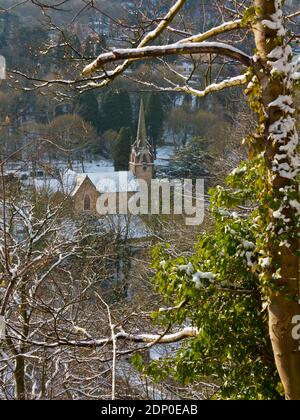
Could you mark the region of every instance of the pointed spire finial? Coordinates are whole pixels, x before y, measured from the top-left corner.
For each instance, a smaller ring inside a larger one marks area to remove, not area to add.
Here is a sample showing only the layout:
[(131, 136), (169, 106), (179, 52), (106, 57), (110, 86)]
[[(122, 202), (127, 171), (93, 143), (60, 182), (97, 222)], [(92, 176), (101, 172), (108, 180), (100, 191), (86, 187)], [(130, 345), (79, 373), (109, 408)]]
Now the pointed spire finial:
[(137, 139), (136, 143), (138, 147), (146, 147), (148, 146), (147, 135), (145, 117), (145, 113), (143, 99), (141, 99), (140, 108), (139, 119), (137, 135)]

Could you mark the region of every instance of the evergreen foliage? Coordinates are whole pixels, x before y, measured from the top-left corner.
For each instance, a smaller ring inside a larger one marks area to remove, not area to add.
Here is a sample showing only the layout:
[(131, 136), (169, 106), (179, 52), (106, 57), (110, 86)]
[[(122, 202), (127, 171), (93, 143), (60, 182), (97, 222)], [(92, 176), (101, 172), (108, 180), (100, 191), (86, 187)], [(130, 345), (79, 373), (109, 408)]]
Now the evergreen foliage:
[(100, 117), (99, 106), (98, 102), (97, 97), (93, 91), (87, 91), (78, 97), (75, 102), (75, 106), (78, 110), (79, 115), (85, 120), (90, 123), (94, 128), (98, 129), (100, 124)]
[(148, 135), (155, 155), (156, 153), (157, 146), (162, 135), (163, 130), (164, 116), (164, 112), (161, 99), (161, 95), (156, 93), (151, 93), (148, 98), (146, 105), (146, 122)]
[(132, 108), (130, 99), (129, 94), (125, 90), (121, 90), (118, 92), (114, 92), (110, 90), (104, 95), (102, 103), (102, 107), (101, 111), (102, 115), (102, 122), (101, 131), (103, 132), (109, 130), (119, 131), (123, 127), (132, 127)]
[(131, 129), (128, 127), (123, 127), (120, 131), (118, 136), (112, 147), (112, 154), (114, 165), (116, 171), (128, 171), (128, 166), (129, 158), (131, 149), (132, 139)]
[[(168, 306), (180, 308), (166, 313), (154, 313), (154, 318), (163, 325), (191, 325), (199, 329), (199, 335), (181, 346), (174, 357), (153, 362), (150, 366), (142, 368), (156, 378), (165, 378), (171, 374), (176, 379), (186, 383), (203, 378), (216, 378), (215, 382), (220, 384), (220, 389), (214, 398), (231, 399), (282, 399), (282, 389), (273, 358), (270, 340), (267, 333), (268, 327), (268, 319), (261, 292), (261, 283), (258, 271), (258, 267), (264, 257), (256, 250), (256, 236), (260, 230), (258, 200), (266, 170), (261, 158), (257, 158), (254, 165), (251, 161), (242, 162), (239, 168), (228, 177), (226, 188), (219, 187), (211, 191), (211, 208), (214, 219), (214, 226), (212, 230), (200, 236), (194, 255), (188, 259), (182, 256), (174, 258), (169, 245), (156, 247), (153, 252), (153, 267), (156, 271), (155, 283), (157, 289), (164, 297)], [(249, 207), (251, 202), (251, 210), (238, 211), (237, 209)]]

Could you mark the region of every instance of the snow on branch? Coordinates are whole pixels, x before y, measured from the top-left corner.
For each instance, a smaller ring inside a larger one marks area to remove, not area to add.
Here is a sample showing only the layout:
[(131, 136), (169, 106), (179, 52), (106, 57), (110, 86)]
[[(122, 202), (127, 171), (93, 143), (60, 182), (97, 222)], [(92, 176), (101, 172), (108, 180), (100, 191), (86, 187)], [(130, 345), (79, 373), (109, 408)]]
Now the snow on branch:
[(178, 91), (182, 91), (183, 92), (192, 94), (198, 97), (204, 97), (211, 93), (217, 92), (228, 88), (234, 87), (241, 86), (247, 83), (248, 79), (248, 73), (245, 73), (247, 74), (237, 76), (232, 78), (226, 79), (219, 83), (215, 83), (211, 84), (208, 86), (203, 90), (198, 90), (193, 88), (189, 86), (184, 86), (179, 89), (176, 90)]
[(130, 49), (116, 49), (108, 53), (101, 54), (98, 58), (83, 70), (83, 75), (87, 75), (92, 73), (103, 67), (106, 64), (124, 59), (139, 60), (149, 58), (153, 58), (171, 55), (203, 54), (219, 54), (238, 61), (247, 67), (249, 67), (251, 63), (251, 57), (242, 51), (225, 43), (215, 42), (207, 42), (195, 43), (191, 42), (187, 43), (181, 43), (179, 42), (174, 44), (159, 46), (153, 46)]
[[(182, 7), (184, 6), (185, 0), (178, 0), (169, 10), (168, 12), (156, 28), (145, 36), (138, 45), (138, 49), (144, 47), (154, 40), (166, 29), (176, 16)], [(103, 83), (103, 85), (107, 84), (109, 80), (114, 78), (126, 70), (130, 64), (130, 60), (126, 60), (120, 65), (112, 72), (110, 72), (109, 79), (106, 79)], [(95, 68), (90, 71), (83, 74), (90, 74), (96, 70)], [(86, 71), (86, 68), (83, 70)]]
[(287, 16), (286, 15), (286, 19), (293, 19), (299, 16), (300, 16), (300, 10), (297, 11)]
[(157, 342), (160, 344), (169, 344), (181, 341), (185, 339), (190, 338), (197, 337), (199, 334), (199, 329), (192, 327), (187, 327), (175, 333), (169, 334), (164, 335), (164, 336), (152, 334), (132, 334), (120, 333), (119, 338), (137, 343), (147, 343), (152, 344), (153, 342)]
[(169, 24), (174, 18), (178, 13), (183, 6), (185, 2), (185, 0), (178, 0), (175, 4), (175, 5), (171, 7), (169, 11), (156, 28), (145, 36), (138, 46), (139, 47), (143, 47), (147, 45), (152, 41), (156, 39), (159, 34), (166, 29)]
[(212, 93), (221, 91), (228, 88), (242, 86), (248, 83), (248, 77), (249, 73), (248, 73), (231, 78), (226, 79), (219, 83), (213, 83), (207, 86), (205, 89), (201, 90), (196, 89), (186, 84), (182, 86), (177, 85), (168, 79), (164, 78), (167, 82), (171, 84), (169, 87), (165, 87), (159, 86), (151, 82), (141, 81), (137, 79), (130, 77), (130, 79), (137, 83), (159, 91), (162, 92), (180, 92), (190, 94), (197, 97), (202, 98)]
[(180, 43), (197, 42), (201, 42), (205, 41), (210, 38), (233, 30), (240, 29), (242, 26), (242, 19), (239, 19), (234, 21), (228, 22), (226, 22), (203, 33), (191, 36), (178, 42)]
[[(134, 343), (144, 343), (150, 346), (154, 343), (165, 344), (169, 344), (178, 342), (189, 338), (193, 338), (199, 336), (199, 330), (194, 327), (186, 327), (181, 330), (177, 332), (169, 334), (161, 335), (163, 334), (133, 334), (127, 333), (123, 331), (116, 333), (113, 338), (116, 341), (128, 341)], [(92, 340), (74, 340), (60, 339), (57, 341), (52, 343), (48, 342), (40, 342), (20, 339), (20, 340), (39, 347), (52, 348), (63, 346), (67, 347), (90, 348), (96, 348), (105, 346), (113, 342), (112, 337)]]

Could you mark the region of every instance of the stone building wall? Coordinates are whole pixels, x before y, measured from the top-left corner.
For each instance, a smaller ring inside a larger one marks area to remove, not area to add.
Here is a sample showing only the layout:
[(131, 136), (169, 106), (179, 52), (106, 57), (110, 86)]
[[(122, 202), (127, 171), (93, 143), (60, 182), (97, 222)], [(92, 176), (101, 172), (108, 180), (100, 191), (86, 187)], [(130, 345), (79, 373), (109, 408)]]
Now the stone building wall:
[[(98, 197), (100, 195), (96, 189), (96, 188), (89, 179), (85, 179), (87, 180), (84, 180), (80, 187), (74, 196), (74, 207), (75, 213), (80, 213), (85, 212), (83, 213), (97, 214), (96, 206)], [(90, 208), (89, 210), (84, 208), (85, 201), (86, 197), (89, 197), (90, 201)]]
[(152, 179), (153, 179), (153, 165), (148, 163), (144, 165), (142, 164), (137, 164), (130, 162), (129, 167), (129, 168), (134, 174), (137, 179), (141, 179), (145, 180), (148, 184), (150, 184)]

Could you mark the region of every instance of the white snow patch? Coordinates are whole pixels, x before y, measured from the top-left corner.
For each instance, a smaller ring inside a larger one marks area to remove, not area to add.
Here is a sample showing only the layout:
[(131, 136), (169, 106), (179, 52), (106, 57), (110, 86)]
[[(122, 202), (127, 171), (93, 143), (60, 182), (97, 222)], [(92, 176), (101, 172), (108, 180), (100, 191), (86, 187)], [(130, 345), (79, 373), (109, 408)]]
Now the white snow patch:
[(259, 262), (261, 267), (263, 268), (267, 268), (271, 266), (272, 259), (270, 257), (266, 257), (259, 260)]
[(300, 215), (300, 203), (296, 200), (290, 200), (289, 203), (291, 207), (295, 209), (298, 215)]
[(281, 247), (291, 248), (290, 247), (291, 245), (290, 244), (287, 240), (283, 240), (285, 241), (281, 241), (279, 245)]
[(279, 209), (278, 210), (273, 212), (273, 217), (276, 219), (280, 219), (284, 217), (281, 211), (282, 210), (281, 208)]
[(231, 172), (231, 175), (236, 176), (234, 175), (241, 174), (242, 174), (246, 172), (247, 171), (247, 167), (246, 166), (242, 166), (244, 167), (236, 168)]
[(0, 340), (4, 340), (6, 336), (6, 331), (5, 333), (6, 328), (6, 324), (4, 316), (0, 316)]
[(212, 281), (215, 279), (215, 275), (211, 272), (205, 272), (197, 271), (193, 276), (192, 280), (195, 284), (196, 288), (199, 289), (204, 287), (204, 285), (201, 280), (206, 279), (210, 281)]
[(157, 148), (157, 157), (153, 164), (156, 166), (169, 166), (171, 160), (174, 154), (175, 150), (174, 146), (166, 145), (165, 146), (161, 146)]
[(283, 112), (289, 113), (291, 114), (295, 112), (295, 109), (290, 106), (293, 104), (293, 98), (289, 95), (279, 95), (277, 99), (269, 104), (269, 107), (276, 107), (280, 108)]
[(290, 46), (279, 46), (275, 48), (274, 48), (268, 56), (268, 58), (273, 61), (268, 61), (268, 63), (272, 68), (272, 73), (276, 72), (288, 75), (293, 69), (293, 65), (290, 61), (290, 57), (292, 56), (292, 50)]
[(254, 249), (255, 247), (254, 243), (246, 240), (243, 240), (242, 242), (242, 246), (246, 249)]
[(253, 255), (254, 256), (253, 252), (249, 251), (248, 250), (245, 254), (247, 261), (248, 268), (249, 267), (253, 267), (254, 263), (252, 260)]
[(160, 263), (160, 266), (164, 269), (166, 265), (166, 261), (164, 260), (163, 259)]
[(190, 262), (186, 265), (182, 265), (178, 266), (179, 271), (185, 271), (187, 275), (192, 275), (194, 272), (194, 268), (191, 262)]

